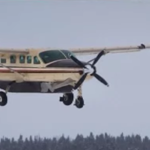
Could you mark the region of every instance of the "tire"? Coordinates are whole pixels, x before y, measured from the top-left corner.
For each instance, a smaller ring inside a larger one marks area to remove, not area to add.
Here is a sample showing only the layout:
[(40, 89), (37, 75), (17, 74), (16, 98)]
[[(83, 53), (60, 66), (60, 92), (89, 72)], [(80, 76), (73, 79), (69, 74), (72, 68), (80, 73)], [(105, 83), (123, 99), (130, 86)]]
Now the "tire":
[(74, 97), (73, 93), (68, 93), (64, 94), (63, 98), (62, 102), (63, 100), (64, 105), (67, 105), (68, 106), (72, 104), (74, 99)]
[(84, 100), (83, 97), (79, 96), (76, 100), (75, 102), (75, 106), (78, 108), (83, 108), (84, 104)]
[(0, 92), (0, 106), (5, 106), (6, 105), (8, 100), (7, 97), (6, 93), (1, 91)]

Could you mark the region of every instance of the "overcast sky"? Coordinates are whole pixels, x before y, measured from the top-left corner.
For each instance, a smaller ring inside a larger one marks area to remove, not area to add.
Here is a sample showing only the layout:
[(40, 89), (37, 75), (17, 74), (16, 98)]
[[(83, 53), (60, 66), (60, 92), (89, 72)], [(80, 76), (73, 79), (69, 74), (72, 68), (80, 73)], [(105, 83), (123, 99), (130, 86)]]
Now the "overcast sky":
[[(106, 133), (115, 136), (120, 135), (123, 131), (124, 135), (139, 134), (142, 136), (150, 136), (149, 128), (150, 124), (149, 116), (150, 110), (150, 49), (136, 53), (118, 54), (109, 54), (103, 57), (97, 64), (98, 73), (102, 75), (110, 84), (109, 88), (100, 83), (95, 79), (85, 83), (83, 87), (83, 96), (85, 100), (85, 107), (80, 110), (73, 105), (68, 107), (59, 102), (59, 97), (62, 94), (24, 94), (8, 93), (9, 101), (7, 107), (0, 107), (0, 136), (11, 137), (17, 138), (22, 133), (26, 138), (30, 135), (39, 135), (43, 137), (61, 136), (63, 134), (67, 136), (74, 137), (79, 133), (87, 136), (91, 131), (95, 134)], [(109, 0), (97, 1), (92, 0), (84, 1), (47, 1), (40, 2), (35, 0), (30, 2), (28, 1), (0, 0), (0, 47), (16, 48), (21, 47), (54, 47), (63, 48), (86, 47), (121, 46), (127, 45), (150, 44), (150, 35), (149, 31), (150, 23), (150, 2), (145, 0), (140, 1), (136, 0)], [(82, 60), (87, 61), (96, 56), (78, 57)]]

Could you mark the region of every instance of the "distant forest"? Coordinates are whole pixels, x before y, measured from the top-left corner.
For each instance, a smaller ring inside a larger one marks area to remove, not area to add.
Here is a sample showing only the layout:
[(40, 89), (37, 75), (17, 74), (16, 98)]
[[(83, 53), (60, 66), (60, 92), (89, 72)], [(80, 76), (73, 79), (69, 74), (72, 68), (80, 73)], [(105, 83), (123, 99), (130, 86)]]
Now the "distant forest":
[(73, 139), (71, 139), (62, 135), (60, 138), (41, 138), (37, 136), (34, 137), (30, 136), (29, 138), (24, 138), (21, 134), (17, 140), (13, 139), (15, 138), (10, 139), (4, 137), (0, 139), (0, 150), (150, 150), (150, 140), (147, 136), (143, 138), (139, 135), (124, 136), (122, 133), (120, 136), (114, 137), (107, 134), (107, 133), (94, 136), (91, 132), (89, 135), (85, 137), (82, 135), (78, 135)]

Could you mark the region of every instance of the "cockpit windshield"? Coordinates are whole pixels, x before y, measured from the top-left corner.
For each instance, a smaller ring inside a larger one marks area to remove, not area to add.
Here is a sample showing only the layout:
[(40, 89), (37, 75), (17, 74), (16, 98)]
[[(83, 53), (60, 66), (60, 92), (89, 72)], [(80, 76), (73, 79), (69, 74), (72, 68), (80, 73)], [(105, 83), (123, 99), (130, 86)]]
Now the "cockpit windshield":
[(48, 51), (44, 51), (39, 54), (40, 57), (44, 63), (48, 63), (59, 60), (66, 59), (70, 59), (70, 55), (74, 55), (71, 51), (65, 50), (46, 50)]

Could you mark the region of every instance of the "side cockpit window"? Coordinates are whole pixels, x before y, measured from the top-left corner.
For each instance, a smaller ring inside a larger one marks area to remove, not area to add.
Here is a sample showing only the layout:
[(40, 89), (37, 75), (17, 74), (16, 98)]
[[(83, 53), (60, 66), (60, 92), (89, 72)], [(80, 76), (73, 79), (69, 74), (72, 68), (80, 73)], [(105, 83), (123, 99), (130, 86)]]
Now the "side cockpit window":
[(40, 61), (38, 57), (36, 56), (34, 56), (34, 64), (40, 64)]
[(16, 56), (15, 55), (11, 55), (10, 58), (10, 63), (16, 63)]

